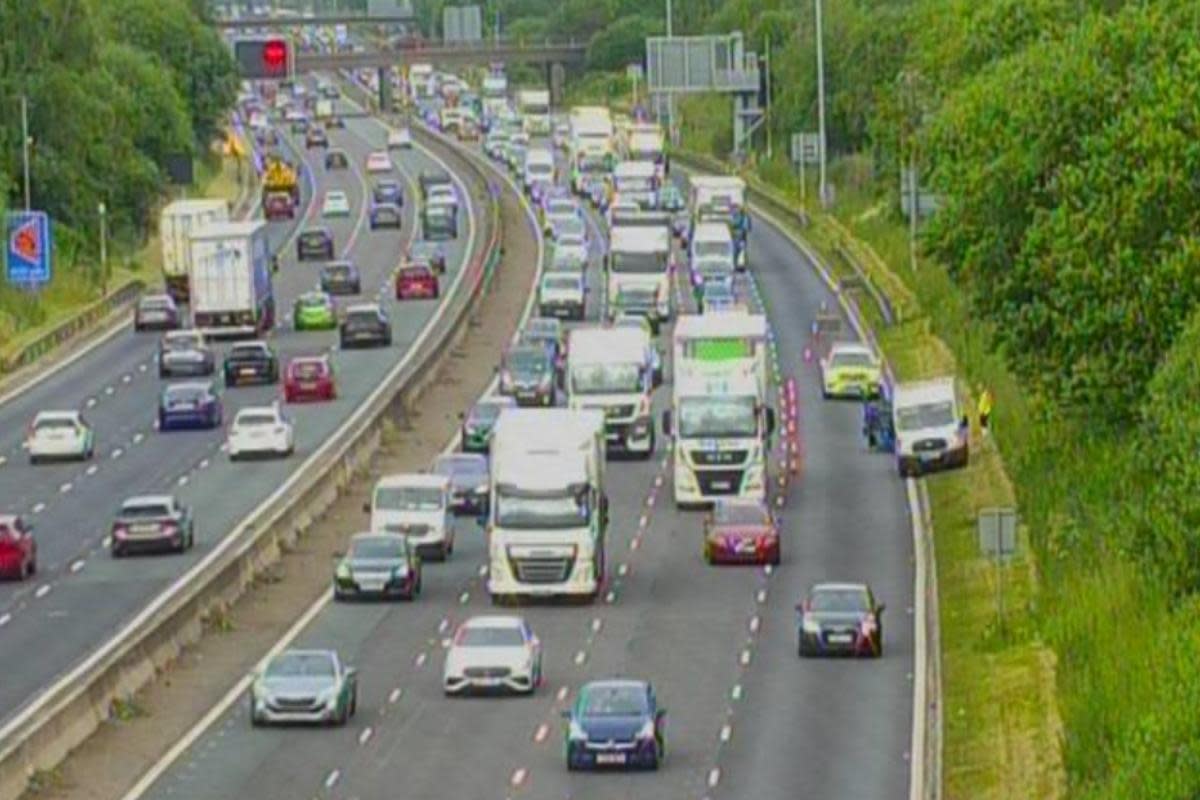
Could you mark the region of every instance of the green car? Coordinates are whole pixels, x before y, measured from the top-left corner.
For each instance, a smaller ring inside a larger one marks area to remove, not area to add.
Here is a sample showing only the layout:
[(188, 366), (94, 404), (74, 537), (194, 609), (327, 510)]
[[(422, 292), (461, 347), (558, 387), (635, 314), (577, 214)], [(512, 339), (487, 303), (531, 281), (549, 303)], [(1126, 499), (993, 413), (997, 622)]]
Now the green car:
[(294, 329), (298, 331), (305, 330), (330, 330), (337, 328), (337, 321), (334, 303), (330, 295), (324, 292), (308, 292), (296, 300), (293, 311)]

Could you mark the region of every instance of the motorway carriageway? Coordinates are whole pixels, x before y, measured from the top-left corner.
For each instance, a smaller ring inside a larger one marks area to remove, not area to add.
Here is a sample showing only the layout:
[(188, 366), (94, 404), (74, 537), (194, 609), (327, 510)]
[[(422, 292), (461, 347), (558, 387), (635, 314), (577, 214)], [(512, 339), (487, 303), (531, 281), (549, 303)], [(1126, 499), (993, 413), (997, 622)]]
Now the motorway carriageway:
[[(369, 193), (365, 162), (368, 152), (385, 147), (386, 130), (376, 118), (347, 117), (345, 130), (330, 129), (330, 144), (348, 152), (350, 169), (325, 172), (323, 148), (302, 151), (303, 138), (284, 134), (288, 149), (304, 158), (304, 220), (270, 223), (271, 246), (280, 256), (280, 271), (274, 275), (278, 324), (270, 340), (284, 364), (292, 356), (336, 351), (337, 331), (296, 333), (290, 329), (292, 305), (299, 293), (316, 288), (320, 262), (296, 260), (295, 235), (304, 225), (328, 225), (335, 238), (335, 257), (353, 259), (362, 274), (363, 296), (337, 298), (339, 307), (379, 300), (390, 313), (394, 337), (393, 347), (333, 353), (340, 397), (333, 402), (290, 406), (296, 429), (296, 454), (284, 460), (231, 463), (223, 452), (225, 430), (159, 433), (155, 427), (160, 382), (155, 361), (156, 333), (135, 334), (131, 325), (87, 355), (0, 407), (0, 512), (21, 513), (36, 526), (40, 570), (32, 581), (0, 584), (0, 721), (6, 720), (101, 643), (219, 542), (234, 526), (283, 483), (336, 430), (402, 356), (444, 298), (465, 261), (470, 236), (480, 245), (477, 209), (460, 211), (460, 238), (447, 244), (447, 274), (442, 276), (442, 300), (395, 302), (392, 275), (414, 232), (419, 195), (414, 186), (418, 172), (438, 166), (421, 148), (392, 153), (398, 169), (386, 177), (401, 179), (405, 189), (403, 229), (370, 230), (366, 214)], [(108, 528), (117, 506), (126, 496), (161, 492), (174, 493), (194, 510), (197, 546), (185, 555), (139, 556), (114, 561), (106, 551)], [(81, 408), (96, 431), (96, 455), (91, 462), (30, 466), (21, 446), (26, 426), (40, 409)], [(223, 390), (225, 426), (241, 407), (281, 400), (281, 385)], [(319, 199), (327, 189), (343, 189), (351, 199), (351, 216), (321, 220)], [(218, 387), (224, 346), (217, 345)]]
[[(784, 373), (799, 380), (805, 467), (785, 497), (783, 564), (775, 569), (706, 567), (701, 555), (701, 515), (674, 509), (669, 455), (662, 439), (650, 461), (610, 460), (609, 581), (599, 601), (590, 607), (527, 605), (515, 611), (526, 615), (543, 644), (546, 681), (533, 698), (444, 699), (440, 683), (443, 654), (456, 625), (472, 615), (494, 613), (486, 592), (486, 548), (483, 533), (464, 517), (451, 561), (427, 566), (422, 596), (413, 604), (327, 604), (297, 635), (291, 646), (335, 648), (360, 671), (358, 714), (345, 729), (250, 728), (244, 695), (231, 703), (171, 764), (161, 764), (144, 796), (156, 800), (203, 800), (215, 797), (476, 800), (487, 798), (677, 800), (684, 798), (870, 800), (908, 795), (911, 724), (913, 570), (905, 493), (890, 460), (866, 453), (861, 442), (858, 404), (822, 402), (816, 367), (802, 361), (813, 317), (822, 301), (836, 307), (830, 292), (794, 245), (759, 218), (750, 239), (751, 275), (742, 280), (754, 305), (768, 312)], [(567, 773), (563, 760), (561, 711), (585, 681), (610, 675), (651, 679), (667, 711), (667, 760), (658, 773)], [(882, 660), (830, 661), (797, 659), (794, 605), (812, 583), (825, 580), (867, 580), (888, 607)], [(598, 245), (590, 267), (590, 317), (596, 320), (603, 297)], [(669, 383), (655, 393), (656, 414), (667, 406)], [(680, 269), (677, 290), (684, 307), (693, 307)], [(594, 239), (603, 225), (590, 213)]]

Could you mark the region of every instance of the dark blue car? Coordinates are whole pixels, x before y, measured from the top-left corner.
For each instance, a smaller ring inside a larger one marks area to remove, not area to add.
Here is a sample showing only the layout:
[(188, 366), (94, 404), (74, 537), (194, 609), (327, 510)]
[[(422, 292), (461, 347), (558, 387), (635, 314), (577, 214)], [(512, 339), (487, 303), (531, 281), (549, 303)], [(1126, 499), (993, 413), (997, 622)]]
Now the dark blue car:
[(657, 769), (665, 756), (665, 730), (666, 710), (658, 706), (654, 690), (648, 682), (633, 680), (604, 680), (590, 682), (582, 687), (572, 708), (562, 713), (567, 722), (565, 753), (568, 771), (608, 767)]
[(173, 383), (165, 387), (160, 395), (158, 413), (159, 431), (165, 431), (176, 429), (213, 429), (221, 426), (223, 414), (222, 404), (212, 382)]

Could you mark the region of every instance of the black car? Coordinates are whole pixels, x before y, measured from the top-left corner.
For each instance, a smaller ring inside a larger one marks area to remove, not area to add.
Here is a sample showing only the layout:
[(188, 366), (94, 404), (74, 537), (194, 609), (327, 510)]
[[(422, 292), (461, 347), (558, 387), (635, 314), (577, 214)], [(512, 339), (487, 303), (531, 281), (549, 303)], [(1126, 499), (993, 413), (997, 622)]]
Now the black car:
[(350, 307), (347, 311), (340, 327), (339, 335), (341, 348), (380, 346), (386, 347), (392, 345), (392, 329), (387, 315), (377, 304)]
[(223, 370), (225, 386), (229, 387), (247, 383), (274, 384), (279, 381), (279, 363), (277, 355), (267, 343), (262, 341), (235, 343), (225, 357)]
[(882, 656), (883, 635), (881, 619), (885, 606), (878, 603), (868, 585), (849, 583), (823, 583), (812, 587), (805, 601), (796, 607), (799, 613), (798, 650), (800, 656), (841, 655), (876, 657)]
[(404, 203), (403, 190), (401, 184), (395, 180), (380, 180), (374, 186), (372, 190), (372, 198), (377, 203), (391, 203), (402, 207)]
[(371, 229), (385, 228), (402, 229), (402, 215), (400, 207), (391, 203), (374, 203), (369, 212), (369, 225)]
[(334, 574), (334, 599), (340, 601), (373, 597), (384, 599), (397, 597), (412, 601), (421, 590), (421, 561), (416, 547), (409, 545), (406, 537), (394, 534), (378, 533), (362, 533), (352, 537), (348, 553), (339, 561)]
[(495, 424), (501, 412), (506, 408), (516, 407), (515, 399), (505, 396), (485, 398), (477, 402), (466, 415), (460, 414), (461, 424), (461, 449), (468, 453), (487, 453), (490, 449), (490, 441)]
[(450, 480), (452, 496), (451, 503), (455, 513), (480, 517), (488, 513), (489, 467), (487, 458), (482, 455), (470, 453), (451, 453), (437, 457), (432, 468), (435, 474), (447, 476)]
[(332, 295), (353, 295), (360, 294), (362, 290), (360, 274), (354, 264), (348, 261), (335, 261), (322, 266), (320, 273), (320, 282), (321, 290)]
[(332, 260), (334, 256), (334, 240), (331, 231), (326, 228), (316, 228), (303, 231), (297, 239), (297, 260)]
[(176, 330), (164, 334), (160, 340), (157, 355), (159, 378), (168, 378), (182, 375), (189, 376), (205, 376), (213, 374), (215, 370), (215, 360), (213, 352), (206, 344), (202, 334), (195, 330)]
[(305, 138), (305, 143), (307, 148), (322, 147), (329, 147), (329, 141), (328, 136), (324, 128), (313, 126), (308, 129)]
[(179, 327), (181, 322), (181, 316), (177, 306), (171, 296), (166, 294), (154, 294), (141, 297), (135, 309), (134, 326), (136, 331), (153, 330), (173, 330)]
[(343, 170), (349, 168), (349, 160), (347, 155), (343, 150), (337, 149), (329, 149), (325, 155), (324, 164), (326, 170)]
[(456, 209), (452, 206), (440, 204), (436, 205), (426, 205), (422, 210), (422, 238), (431, 241), (454, 239), (458, 238), (458, 226)]
[(420, 240), (412, 242), (407, 255), (407, 261), (427, 264), (437, 273), (444, 274), (446, 270), (446, 255), (444, 247), (440, 243), (429, 241)]
[(500, 369), (500, 392), (514, 398), (519, 406), (553, 406), (556, 398), (556, 383), (557, 367), (544, 344), (516, 344), (505, 353)]

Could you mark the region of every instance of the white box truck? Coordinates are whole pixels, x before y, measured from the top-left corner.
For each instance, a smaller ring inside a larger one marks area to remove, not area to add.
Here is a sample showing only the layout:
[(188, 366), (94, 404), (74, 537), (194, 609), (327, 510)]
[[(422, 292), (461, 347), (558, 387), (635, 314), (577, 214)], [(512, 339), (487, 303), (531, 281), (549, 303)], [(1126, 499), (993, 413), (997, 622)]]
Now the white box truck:
[(550, 113), (551, 99), (550, 92), (546, 90), (523, 90), (517, 93), (517, 109), (523, 121), (525, 133), (532, 137), (543, 136), (550, 136), (552, 128)]
[(213, 223), (192, 233), (190, 244), (191, 254), (190, 274), (191, 306), (194, 326), (209, 337), (260, 337), (273, 327), (275, 318), (275, 303), (272, 284), (271, 256), (266, 223), (260, 220), (253, 221)]
[(208, 225), (229, 220), (229, 207), (227, 201), (219, 199), (185, 199), (172, 202), (163, 208), (160, 217), (159, 232), (162, 249), (162, 269), (167, 292), (178, 302), (187, 302), (189, 298), (189, 271), (191, 259), (190, 237), (193, 231)]
[(488, 592), (497, 605), (522, 597), (570, 597), (593, 600), (602, 587), (606, 566), (605, 546), (608, 521), (608, 500), (605, 490), (604, 414), (593, 410), (511, 408), (503, 410), (494, 428), (491, 449)]
[(647, 332), (640, 328), (587, 327), (570, 330), (569, 338), (566, 385), (569, 407), (573, 409), (596, 409), (605, 415), (606, 442), (609, 449), (638, 454), (648, 459), (652, 457), (655, 447), (655, 433), (651, 410), (651, 396), (654, 385), (653, 364), (650, 356), (653, 345)]

